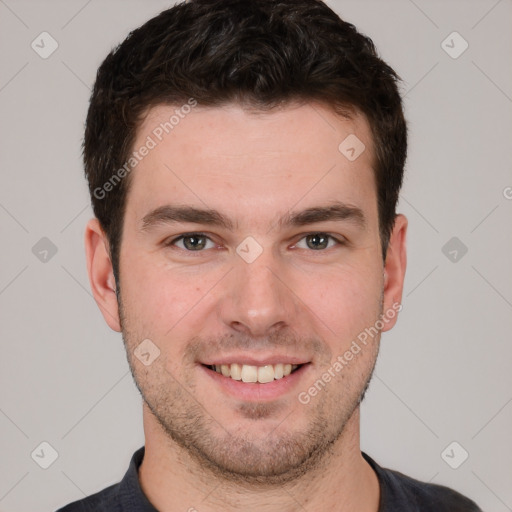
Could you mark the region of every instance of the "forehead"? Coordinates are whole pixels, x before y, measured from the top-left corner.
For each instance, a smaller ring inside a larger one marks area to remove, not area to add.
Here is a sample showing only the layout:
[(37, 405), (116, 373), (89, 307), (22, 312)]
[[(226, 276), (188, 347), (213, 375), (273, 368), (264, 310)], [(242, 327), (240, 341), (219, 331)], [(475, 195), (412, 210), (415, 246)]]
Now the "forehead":
[(364, 116), (354, 113), (349, 120), (320, 104), (309, 103), (266, 111), (248, 110), (233, 104), (220, 107), (195, 107), (183, 109), (178, 105), (160, 105), (150, 110), (138, 130), (133, 150), (137, 151), (144, 146), (151, 147), (132, 171), (127, 213), (134, 207), (142, 217), (148, 210), (171, 203), (190, 204), (230, 212), (245, 210), (246, 214), (263, 218), (266, 211), (283, 214), (295, 204), (305, 207), (329, 200), (340, 200), (357, 206), (376, 198), (374, 182), (371, 130)]

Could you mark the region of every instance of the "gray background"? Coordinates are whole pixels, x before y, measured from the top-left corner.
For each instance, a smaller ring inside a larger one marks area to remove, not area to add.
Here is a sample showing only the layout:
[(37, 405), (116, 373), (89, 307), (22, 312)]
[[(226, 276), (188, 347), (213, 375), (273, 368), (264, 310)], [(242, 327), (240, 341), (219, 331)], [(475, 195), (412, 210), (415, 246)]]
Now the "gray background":
[[(383, 56), (404, 78), (405, 107), (410, 126), (410, 156), (399, 210), (409, 216), (408, 265), (402, 311), (397, 327), (383, 336), (380, 358), (362, 412), (362, 448), (384, 466), (394, 468), (419, 479), (449, 485), (476, 500), (486, 512), (512, 510), (512, 384), (510, 335), (512, 324), (512, 150), (512, 0), (446, 1), (331, 1), (329, 5), (373, 39)], [(96, 69), (111, 47), (121, 41), (129, 31), (171, 4), (165, 1), (44, 1), (0, 0), (0, 144), (0, 221), (2, 240), (0, 275), (1, 356), (0, 361), (0, 512), (49, 511), (120, 480), (134, 450), (143, 444), (140, 398), (130, 376), (120, 336), (107, 328), (90, 294), (83, 250), (83, 230), (91, 212), (80, 160), (80, 145), (87, 104)], [(60, 46), (44, 60), (30, 46), (46, 30)], [(455, 30), (470, 44), (457, 59), (444, 51), (460, 52), (463, 40), (446, 37)], [(50, 449), (38, 446), (46, 440), (59, 454), (48, 470), (37, 465), (51, 462)], [(456, 470), (448, 466), (461, 463), (464, 448), (470, 455)], [(47, 242), (46, 236), (58, 251), (53, 255)], [(453, 236), (456, 244), (442, 249)]]

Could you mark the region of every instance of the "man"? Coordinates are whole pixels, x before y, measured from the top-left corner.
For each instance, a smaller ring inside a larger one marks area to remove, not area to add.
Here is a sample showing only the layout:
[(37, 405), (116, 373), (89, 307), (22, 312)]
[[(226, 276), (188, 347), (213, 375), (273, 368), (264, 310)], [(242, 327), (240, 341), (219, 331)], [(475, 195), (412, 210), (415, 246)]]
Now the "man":
[(375, 365), (381, 333), (394, 327), (400, 308), (406, 264), (406, 217), (395, 212), (406, 155), (406, 128), (395, 72), (377, 56), (373, 43), (318, 0), (285, 1), (199, 0), (176, 5), (135, 30), (101, 65), (92, 95), (84, 141), (84, 162), (96, 218), (88, 223), (85, 240), (92, 292), (110, 328), (122, 332), (132, 373), (143, 398), (145, 446), (136, 452), (124, 480), (61, 511), (108, 511), (325, 510), (369, 512), (412, 511), (478, 511), (476, 503), (445, 487), (423, 483), (381, 467), (359, 448), (360, 408)]

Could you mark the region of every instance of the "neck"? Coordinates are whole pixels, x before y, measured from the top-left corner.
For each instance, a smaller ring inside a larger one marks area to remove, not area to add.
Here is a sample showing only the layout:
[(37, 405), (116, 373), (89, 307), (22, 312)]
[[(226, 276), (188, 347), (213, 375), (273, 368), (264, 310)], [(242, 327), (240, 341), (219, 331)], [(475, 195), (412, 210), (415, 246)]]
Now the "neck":
[(320, 507), (341, 512), (357, 510), (361, 512), (377, 512), (380, 495), (379, 483), (374, 471), (361, 455), (360, 446), (360, 416), (358, 407), (347, 423), (343, 433), (328, 452), (319, 466), (291, 482), (283, 485), (244, 485), (232, 483), (209, 472), (185, 450), (169, 438), (144, 404), (145, 455), (139, 470), (139, 480), (144, 493), (155, 508), (171, 512), (184, 510), (206, 512), (222, 510), (229, 512), (237, 510), (273, 512), (290, 512), (303, 509), (320, 510)]

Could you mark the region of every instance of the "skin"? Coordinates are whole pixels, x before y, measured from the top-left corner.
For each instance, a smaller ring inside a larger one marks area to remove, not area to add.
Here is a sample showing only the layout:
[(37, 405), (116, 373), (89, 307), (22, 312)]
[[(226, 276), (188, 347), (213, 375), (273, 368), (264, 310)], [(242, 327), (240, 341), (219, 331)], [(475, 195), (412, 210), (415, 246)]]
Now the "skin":
[[(360, 352), (305, 405), (298, 400), (298, 394), (309, 389), (349, 347), (354, 339), (401, 300), (406, 263), (406, 217), (397, 215), (384, 264), (382, 257), (374, 177), (372, 137), (366, 118), (358, 113), (346, 120), (321, 104), (307, 103), (265, 112), (250, 111), (236, 105), (194, 109), (132, 171), (120, 252), (120, 301), (118, 305), (107, 240), (96, 218), (89, 222), (85, 235), (88, 270), (93, 294), (110, 328), (122, 332), (132, 372), (144, 399), (143, 412), (146, 453), (138, 474), (143, 491), (158, 510), (261, 510), (265, 511), (326, 510), (377, 512), (380, 494), (377, 477), (360, 452), (360, 401), (369, 382), (379, 350), (380, 334), (369, 339)], [(306, 363), (290, 388), (269, 399), (255, 394), (246, 399), (231, 395), (201, 364), (234, 353), (250, 357), (296, 357)], [(143, 228), (143, 218), (154, 209), (169, 204), (215, 209), (233, 221), (234, 229), (194, 223), (162, 222)], [(364, 227), (351, 220), (330, 220), (299, 227), (281, 226), (275, 221), (284, 214), (339, 201), (360, 209), (366, 218)], [(140, 147), (158, 124), (170, 118), (176, 106), (153, 107), (139, 128), (135, 148)], [(337, 148), (349, 134), (356, 134), (367, 148), (355, 161), (349, 161)], [(148, 367), (133, 355), (135, 348), (149, 338), (161, 353)], [(262, 247), (262, 253), (249, 264), (235, 250), (250, 235)], [(190, 231), (207, 235), (204, 249), (195, 251), (175, 238)], [(319, 249), (307, 234), (322, 233), (335, 237)], [(383, 326), (382, 332), (394, 327), (396, 315)]]

